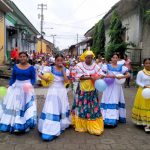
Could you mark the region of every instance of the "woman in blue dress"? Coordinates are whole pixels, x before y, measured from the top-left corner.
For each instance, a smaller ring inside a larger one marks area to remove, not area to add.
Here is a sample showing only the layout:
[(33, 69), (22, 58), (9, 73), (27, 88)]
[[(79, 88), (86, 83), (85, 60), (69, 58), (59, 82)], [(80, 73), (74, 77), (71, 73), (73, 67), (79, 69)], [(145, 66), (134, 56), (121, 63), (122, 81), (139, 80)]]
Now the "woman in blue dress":
[(117, 64), (118, 59), (118, 55), (114, 53), (111, 59), (111, 64), (103, 65), (102, 70), (106, 75), (106, 77), (111, 78), (116, 78), (112, 84), (107, 87), (103, 93), (100, 106), (104, 122), (104, 125), (116, 127), (118, 123), (118, 122), (125, 123), (126, 123), (126, 115), (125, 102), (124, 95), (122, 87), (123, 86), (116, 81), (119, 81), (121, 79), (130, 77), (130, 75), (128, 72), (128, 68), (120, 64)]
[[(63, 65), (64, 58), (62, 54), (57, 54), (55, 57), (55, 64), (54, 66), (46, 67), (44, 68), (43, 73), (52, 73), (54, 77), (54, 81), (53, 82), (49, 87), (48, 91), (44, 105), (40, 119), (39, 118), (38, 129), (39, 131), (43, 140), (50, 141), (57, 137), (67, 128), (68, 128), (71, 123), (70, 116), (70, 109), (68, 100), (67, 91), (64, 84), (68, 82), (68, 77), (70, 73), (68, 69), (64, 68)], [(45, 76), (40, 75), (39, 76), (40, 78), (46, 81), (48, 80), (44, 77)]]
[(20, 63), (15, 65), (13, 69), (12, 74), (6, 96), (3, 99), (0, 105), (0, 131), (5, 132), (26, 132), (35, 127), (37, 123), (37, 110), (33, 85), (34, 85), (35, 81), (35, 71), (34, 67), (29, 64), (28, 61), (28, 57), (27, 53), (23, 52), (19, 52), (19, 59)]

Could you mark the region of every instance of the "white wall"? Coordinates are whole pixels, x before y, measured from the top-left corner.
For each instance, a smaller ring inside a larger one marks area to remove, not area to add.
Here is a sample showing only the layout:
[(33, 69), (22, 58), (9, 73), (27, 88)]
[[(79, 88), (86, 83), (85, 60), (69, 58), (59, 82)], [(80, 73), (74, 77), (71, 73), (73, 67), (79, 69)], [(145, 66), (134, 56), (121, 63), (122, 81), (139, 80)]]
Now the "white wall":
[[(134, 43), (135, 44), (137, 45), (135, 46), (139, 46), (141, 34), (141, 23), (140, 16), (138, 8), (130, 12), (123, 17), (122, 22), (123, 26), (127, 28), (128, 30), (126, 32), (126, 42), (130, 42), (130, 41)], [(128, 35), (128, 40), (127, 38)]]
[[(126, 32), (126, 42), (130, 42), (130, 41), (137, 45), (138, 46), (140, 41), (141, 29), (141, 25), (140, 18), (138, 10), (138, 8), (134, 10), (129, 12), (129, 13), (124, 16), (122, 16), (122, 24), (123, 26), (128, 28), (128, 30)], [(106, 47), (110, 39), (109, 36), (108, 31), (109, 33), (109, 27), (106, 27), (105, 33), (106, 39)], [(127, 37), (128, 35), (128, 39), (127, 41)]]

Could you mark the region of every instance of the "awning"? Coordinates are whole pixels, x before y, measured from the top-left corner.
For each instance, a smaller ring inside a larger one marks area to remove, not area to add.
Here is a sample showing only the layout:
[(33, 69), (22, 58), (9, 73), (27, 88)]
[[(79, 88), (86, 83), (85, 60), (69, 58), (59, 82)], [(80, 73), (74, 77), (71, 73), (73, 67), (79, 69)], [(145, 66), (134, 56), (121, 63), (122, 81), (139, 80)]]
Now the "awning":
[(6, 26), (15, 26), (15, 25), (17, 22), (13, 17), (8, 14), (6, 14), (5, 18), (5, 22)]

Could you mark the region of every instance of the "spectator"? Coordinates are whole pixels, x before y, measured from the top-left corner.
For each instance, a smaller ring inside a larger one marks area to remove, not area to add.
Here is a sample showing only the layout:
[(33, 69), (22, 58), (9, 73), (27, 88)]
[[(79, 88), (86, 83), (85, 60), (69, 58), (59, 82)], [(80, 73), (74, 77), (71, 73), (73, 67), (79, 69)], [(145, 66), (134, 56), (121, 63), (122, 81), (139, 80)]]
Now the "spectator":
[[(131, 65), (131, 61), (125, 53), (124, 57), (125, 61), (125, 65), (128, 69), (128, 71), (130, 74), (132, 69)], [(130, 78), (131, 77), (127, 78), (125, 84), (125, 88), (128, 87), (130, 87)]]
[(117, 54), (119, 59), (118, 60), (117, 64), (122, 65), (126, 64), (125, 63), (125, 61), (122, 55), (121, 54)]

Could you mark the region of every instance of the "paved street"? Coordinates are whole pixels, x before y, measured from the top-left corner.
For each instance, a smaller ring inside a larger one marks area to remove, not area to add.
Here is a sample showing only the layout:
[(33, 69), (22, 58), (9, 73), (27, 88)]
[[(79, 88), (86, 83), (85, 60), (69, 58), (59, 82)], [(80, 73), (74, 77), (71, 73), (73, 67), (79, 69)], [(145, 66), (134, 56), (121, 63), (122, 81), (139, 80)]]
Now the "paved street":
[[(35, 129), (30, 132), (26, 134), (20, 135), (15, 135), (8, 133), (0, 133), (0, 150), (48, 150), (46, 149), (53, 150), (84, 150), (88, 149), (89, 150), (111, 150), (109, 149), (118, 150), (150, 150), (150, 134), (146, 134), (143, 129), (132, 124), (131, 119), (131, 110), (136, 90), (135, 88), (131, 88), (129, 89), (125, 89), (126, 104), (127, 110), (127, 123), (125, 124), (118, 124), (120, 125), (116, 128), (110, 129), (105, 129), (104, 133), (100, 136), (97, 136), (91, 135), (87, 133), (79, 133), (74, 131), (71, 127), (67, 130), (60, 136), (58, 138), (51, 142), (45, 142), (40, 139), (37, 129)], [(38, 111), (41, 112), (44, 100), (44, 94), (46, 94), (47, 89), (44, 89), (36, 88), (36, 93), (38, 93), (37, 100), (38, 98)], [(72, 102), (71, 93), (69, 93), (70, 105)]]

